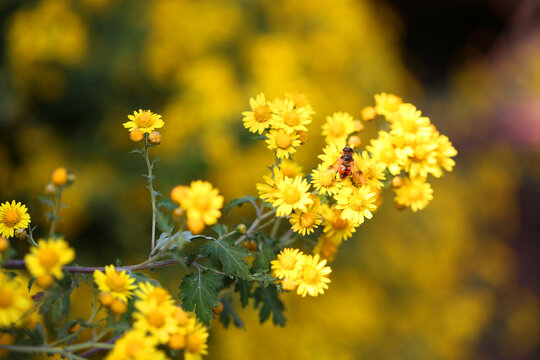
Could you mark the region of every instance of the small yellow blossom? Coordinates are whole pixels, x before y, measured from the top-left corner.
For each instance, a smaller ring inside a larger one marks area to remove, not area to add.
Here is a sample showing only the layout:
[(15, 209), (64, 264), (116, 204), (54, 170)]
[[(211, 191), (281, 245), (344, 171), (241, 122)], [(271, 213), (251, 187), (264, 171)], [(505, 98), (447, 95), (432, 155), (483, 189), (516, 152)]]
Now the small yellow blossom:
[(384, 164), (391, 174), (395, 175), (399, 174), (405, 165), (407, 158), (407, 152), (394, 146), (392, 136), (387, 132), (383, 131), (379, 131), (378, 138), (371, 140), (371, 144), (366, 147), (367, 151), (371, 154), (373, 161)]
[(374, 96), (376, 104), (375, 109), (377, 113), (383, 115), (388, 121), (392, 121), (392, 116), (399, 110), (399, 106), (402, 102), (401, 98), (395, 95), (391, 94), (387, 94), (383, 92)]
[(135, 319), (134, 328), (146, 332), (150, 333), (150, 336), (160, 343), (166, 343), (169, 339), (170, 334), (177, 332), (177, 324), (173, 315), (176, 308), (171, 302), (158, 303), (155, 298), (148, 298), (143, 300), (139, 300), (135, 302), (135, 306), (134, 319)]
[(309, 206), (306, 211), (298, 210), (291, 214), (290, 222), (292, 226), (292, 230), (304, 236), (313, 233), (315, 228), (317, 228), (322, 222), (322, 217), (319, 212), (320, 203), (316, 200), (313, 205)]
[(374, 107), (370, 106), (365, 106), (361, 111), (361, 116), (364, 121), (369, 121), (375, 119), (375, 118), (377, 114)]
[(51, 182), (56, 186), (62, 186), (66, 184), (68, 177), (68, 170), (63, 167), (57, 167), (53, 172), (51, 176)]
[(243, 121), (245, 126), (250, 132), (262, 134), (265, 130), (269, 128), (275, 121), (275, 116), (265, 98), (265, 95), (262, 93), (257, 95), (255, 99), (250, 97), (250, 105), (253, 111), (247, 111), (242, 113), (244, 116)]
[(333, 261), (335, 256), (337, 253), (339, 246), (342, 242), (336, 237), (330, 237), (323, 235), (318, 238), (317, 244), (313, 250), (314, 255), (319, 255), (322, 259), (326, 259), (329, 262)]
[(352, 186), (343, 188), (338, 194), (334, 196), (337, 202), (336, 209), (342, 210), (341, 218), (352, 221), (358, 224), (362, 224), (365, 218), (372, 219), (372, 212), (377, 208), (374, 204), (375, 200), (376, 200), (375, 193), (368, 184), (359, 188)]
[(206, 327), (200, 323), (196, 322), (193, 326), (188, 326), (185, 338), (184, 360), (201, 360), (202, 356), (208, 354), (207, 348), (208, 350), (207, 340), (209, 335)]
[(323, 153), (317, 157), (323, 161), (323, 166), (327, 168), (336, 162), (341, 157), (343, 152), (343, 149), (346, 145), (346, 141), (341, 141), (343, 142), (331, 143), (323, 148)]
[(303, 253), (297, 249), (289, 248), (285, 248), (277, 255), (277, 259), (271, 262), (271, 267), (273, 271), (275, 277), (283, 279), (283, 278), (296, 279), (300, 268), (300, 264), (299, 260), (303, 255)]
[(281, 170), (278, 166), (274, 166), (271, 175), (264, 175), (263, 179), (266, 183), (257, 183), (256, 188), (258, 192), (261, 199), (271, 203), (277, 198), (275, 197), (278, 192), (277, 184), (283, 181), (284, 176)]
[(121, 300), (127, 303), (127, 299), (131, 298), (133, 294), (133, 290), (138, 287), (134, 284), (135, 279), (129, 276), (125, 270), (119, 271), (116, 270), (114, 265), (105, 266), (105, 273), (98, 270), (94, 271), (94, 280), (100, 291), (110, 293), (113, 297)]
[(293, 101), (294, 103), (296, 108), (303, 108), (305, 112), (306, 110), (310, 116), (311, 115), (315, 114), (315, 113), (308, 98), (305, 94), (297, 92), (292, 92), (294, 93), (285, 93), (285, 97)]
[(327, 144), (338, 143), (345, 143), (348, 136), (356, 131), (356, 128), (354, 122), (354, 118), (350, 114), (343, 112), (335, 112), (332, 116), (328, 116), (325, 123), (322, 128), (323, 130), (322, 135), (325, 136), (325, 140)]
[(317, 168), (312, 171), (311, 176), (311, 183), (318, 192), (319, 194), (323, 195), (327, 194), (329, 195), (333, 195), (338, 193), (342, 186), (342, 182), (336, 181), (337, 171), (330, 170), (322, 164), (319, 164)]
[(415, 212), (424, 208), (433, 198), (433, 190), (429, 183), (425, 182), (425, 178), (405, 178), (403, 185), (395, 189), (396, 195), (395, 200), (397, 204), (410, 207)]
[(350, 238), (360, 224), (352, 220), (347, 220), (342, 217), (342, 210), (336, 208), (336, 205), (329, 206), (325, 204), (321, 206), (321, 212), (324, 218), (323, 225), (323, 231), (326, 236), (334, 241), (339, 243), (343, 240)]
[(295, 153), (297, 148), (300, 144), (297, 133), (289, 133), (283, 129), (276, 130), (271, 130), (268, 135), (268, 139), (266, 141), (268, 149), (276, 151), (276, 156), (280, 159), (285, 159), (290, 158), (290, 155)]
[(218, 189), (213, 188), (212, 184), (205, 181), (198, 180), (191, 183), (186, 196), (179, 199), (180, 205), (186, 210), (188, 219), (188, 226), (191, 223), (190, 229), (193, 231), (192, 227), (198, 224), (197, 228), (205, 225), (212, 225), (216, 223), (218, 218), (221, 217), (221, 210), (224, 200), (223, 196), (219, 195)]
[(324, 289), (328, 288), (327, 284), (332, 281), (327, 277), (332, 271), (330, 267), (326, 266), (327, 260), (323, 260), (319, 261), (319, 255), (305, 255), (300, 258), (300, 275), (297, 281), (298, 285), (297, 294), (304, 297), (308, 294), (311, 296), (316, 296), (324, 293)]
[(0, 328), (6, 328), (14, 325), (22, 327), (23, 323), (18, 321), (31, 309), (33, 303), (26, 284), (22, 281), (18, 281), (17, 279), (11, 279), (8, 275), (3, 272), (0, 272)]
[(0, 236), (8, 237), (13, 237), (15, 230), (23, 228), (27, 228), (30, 223), (30, 216), (27, 212), (27, 208), (19, 202), (17, 204), (13, 199), (12, 203), (6, 202), (0, 205)]
[(289, 178), (285, 178), (277, 184), (278, 190), (275, 195), (275, 199), (271, 205), (276, 208), (276, 212), (277, 216), (283, 216), (290, 215), (293, 210), (307, 211), (307, 206), (308, 206), (314, 203), (310, 196), (309, 189), (310, 186), (308, 182), (300, 176), (298, 176), (293, 179)]
[(144, 332), (135, 330), (130, 330), (124, 334), (121, 338), (116, 341), (113, 349), (104, 360), (146, 360), (150, 359), (155, 360), (166, 360), (167, 358), (165, 354), (161, 351), (156, 349), (156, 341), (152, 337), (146, 336)]
[(123, 124), (124, 127), (129, 129), (130, 133), (131, 132), (138, 129), (144, 133), (152, 133), (155, 129), (164, 127), (164, 122), (161, 118), (162, 116), (158, 114), (153, 113), (149, 110), (142, 110), (140, 109), (137, 113), (135, 110), (134, 115), (128, 115), (129, 121)]
[(283, 159), (280, 164), (279, 167), (284, 176), (291, 178), (293, 178), (297, 176), (304, 176), (303, 169), (298, 163), (288, 159)]
[(362, 173), (362, 177), (366, 184), (374, 188), (378, 189), (383, 187), (384, 185), (383, 181), (385, 177), (384, 171), (387, 166), (383, 163), (375, 160), (370, 157), (367, 151), (360, 152), (362, 153), (352, 155), (358, 168)]
[(139, 300), (144, 301), (155, 301), (158, 306), (163, 304), (168, 305), (173, 305), (174, 301), (168, 291), (164, 288), (159, 286), (155, 286), (148, 282), (141, 282), (138, 284), (138, 288), (135, 292), (135, 295)]
[(276, 129), (282, 129), (289, 133), (295, 133), (299, 131), (307, 131), (306, 125), (310, 124), (312, 120), (308, 111), (302, 107), (295, 107), (294, 101), (290, 99), (286, 99), (275, 105), (276, 111), (276, 122), (272, 125)]
[[(39, 247), (32, 247), (29, 254), (25, 256), (26, 265), (30, 273), (38, 279), (44, 277), (53, 276), (58, 279), (62, 279), (63, 277), (62, 266), (72, 261), (75, 257), (75, 253), (73, 249), (69, 247), (68, 243), (61, 238), (55, 240), (52, 238), (46, 241), (42, 239), (38, 242)], [(44, 285), (48, 281), (42, 280)]]

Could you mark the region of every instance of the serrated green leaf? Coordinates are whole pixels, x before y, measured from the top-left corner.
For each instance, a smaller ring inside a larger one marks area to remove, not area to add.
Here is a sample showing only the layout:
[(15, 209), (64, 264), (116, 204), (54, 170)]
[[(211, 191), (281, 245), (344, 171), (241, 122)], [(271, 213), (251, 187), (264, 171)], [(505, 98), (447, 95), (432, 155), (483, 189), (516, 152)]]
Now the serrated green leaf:
[(174, 225), (170, 219), (170, 217), (162, 212), (162, 211), (157, 210), (156, 213), (156, 223), (160, 231), (170, 234), (172, 231), (174, 227)]
[(272, 286), (266, 287), (260, 286), (255, 290), (254, 295), (254, 308), (257, 309), (261, 305), (259, 312), (259, 317), (260, 323), (264, 323), (272, 314), (272, 320), (275, 325), (279, 325), (283, 327), (285, 325), (286, 319), (283, 313), (284, 309), (285, 309), (283, 304), (280, 300), (278, 296), (278, 292), (276, 287)]
[(199, 320), (208, 326), (213, 318), (212, 307), (217, 307), (219, 302), (218, 293), (218, 288), (221, 286), (222, 276), (209, 270), (201, 271), (199, 268), (197, 272), (189, 274), (184, 277), (180, 286), (180, 290), (179, 297), (182, 301), (184, 309), (195, 312)]
[(213, 260), (219, 260), (225, 273), (230, 276), (238, 275), (240, 277), (244, 279), (251, 279), (251, 274), (249, 269), (249, 265), (243, 258), (250, 255), (248, 250), (242, 247), (235, 245), (233, 241), (229, 239), (224, 239), (222, 240), (217, 240), (209, 242), (203, 247), (202, 252), (203, 254), (208, 256)]
[(177, 208), (178, 207), (171, 199), (165, 198), (158, 202), (158, 207), (162, 207), (168, 210), (169, 211), (171, 211)]
[(226, 329), (228, 326), (232, 317), (234, 325), (239, 328), (246, 329), (242, 320), (235, 311), (229, 299), (225, 298), (221, 300), (223, 306), (223, 310), (220, 315), (219, 320), (223, 325)]
[(69, 314), (70, 309), (71, 305), (70, 298), (71, 291), (68, 291), (60, 297), (52, 309), (52, 318), (53, 322), (58, 323), (62, 318), (63, 317), (67, 317)]
[(253, 263), (252, 269), (257, 272), (257, 271), (262, 272), (270, 270), (270, 262), (276, 258), (275, 254), (273, 250), (263, 241), (258, 244), (259, 250), (259, 255)]
[(239, 293), (240, 297), (240, 301), (243, 308), (247, 306), (249, 302), (249, 298), (251, 297), (251, 292), (252, 282), (240, 279), (239, 279), (235, 287), (235, 291)]
[(257, 208), (256, 199), (253, 195), (250, 195), (234, 199), (230, 201), (227, 205), (224, 210), (224, 215), (226, 216), (232, 208), (237, 206), (239, 207), (243, 205), (244, 203), (249, 202), (253, 205), (256, 210)]
[(38, 198), (41, 203), (48, 206), (52, 208), (55, 208), (55, 202), (51, 199), (47, 197), (43, 196), (39, 196)]
[(219, 224), (214, 225), (212, 228), (217, 234), (221, 237), (226, 234), (228, 233), (228, 228), (226, 225), (217, 223)]

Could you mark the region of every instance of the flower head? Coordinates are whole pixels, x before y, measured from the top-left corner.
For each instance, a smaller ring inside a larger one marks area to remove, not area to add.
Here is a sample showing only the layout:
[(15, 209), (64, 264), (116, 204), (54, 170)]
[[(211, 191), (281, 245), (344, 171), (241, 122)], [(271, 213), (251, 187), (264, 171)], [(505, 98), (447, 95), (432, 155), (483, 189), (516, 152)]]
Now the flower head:
[(73, 249), (69, 247), (68, 243), (61, 238), (57, 239), (52, 239), (46, 240), (41, 239), (38, 243), (39, 247), (32, 247), (29, 254), (25, 256), (27, 267), (30, 273), (38, 279), (50, 276), (60, 279), (63, 279), (62, 266), (72, 261), (75, 257), (75, 253)]
[(288, 159), (283, 159), (279, 165), (279, 167), (284, 176), (291, 178), (293, 178), (297, 176), (304, 176), (303, 169), (298, 163)]
[(169, 335), (177, 331), (177, 324), (173, 315), (174, 315), (176, 307), (174, 306), (172, 302), (166, 302), (158, 303), (155, 298), (147, 298), (145, 299), (136, 301), (135, 304), (134, 320), (135, 318), (134, 328), (150, 334), (150, 336), (160, 343), (166, 343), (169, 339)]
[[(222, 208), (224, 200), (223, 196), (219, 195), (218, 189), (213, 188), (212, 184), (205, 181), (198, 180), (192, 182), (183, 201), (181, 201), (181, 206), (186, 210), (188, 219), (188, 225), (193, 232), (200, 233), (205, 225), (213, 225), (221, 215), (220, 209)], [(196, 224), (197, 229), (193, 228)]]
[(300, 107), (295, 107), (295, 102), (289, 98), (282, 101), (276, 101), (274, 105), (276, 109), (276, 121), (274, 124), (274, 128), (278, 129), (282, 129), (289, 133), (292, 133), (300, 131), (307, 131), (306, 125), (312, 122), (310, 112), (306, 108)]
[(158, 305), (173, 305), (174, 301), (168, 291), (164, 288), (159, 286), (155, 286), (148, 282), (138, 282), (138, 288), (135, 292), (135, 296), (141, 301), (154, 301)]
[(424, 208), (433, 198), (433, 190), (430, 185), (430, 184), (425, 181), (425, 178), (405, 178), (403, 185), (395, 189), (396, 195), (395, 200), (397, 204), (410, 207), (415, 212)]
[(297, 280), (298, 285), (297, 294), (304, 297), (308, 294), (311, 296), (316, 296), (324, 293), (324, 289), (328, 289), (328, 285), (326, 285), (332, 281), (327, 277), (331, 272), (331, 267), (325, 266), (328, 260), (323, 260), (319, 261), (319, 255), (305, 255), (300, 258), (300, 275)]
[(12, 203), (6, 202), (0, 205), (0, 236), (9, 237), (13, 237), (15, 230), (22, 228), (27, 228), (30, 223), (30, 216), (27, 212), (27, 208), (19, 202), (17, 204), (13, 199)]
[(342, 210), (336, 208), (336, 205), (329, 206), (325, 204), (321, 206), (321, 212), (324, 218), (323, 225), (323, 231), (327, 238), (331, 239), (335, 242), (339, 243), (343, 240), (346, 240), (352, 236), (352, 235), (360, 224), (352, 220), (344, 219), (342, 216)]
[(272, 206), (277, 208), (276, 211), (277, 216), (283, 216), (290, 215), (293, 210), (307, 211), (307, 206), (313, 204), (313, 201), (308, 191), (310, 186), (305, 179), (300, 176), (298, 176), (293, 179), (289, 178), (285, 178), (276, 185), (278, 190), (275, 195), (275, 199), (272, 204)]
[(341, 243), (340, 239), (336, 237), (330, 237), (323, 235), (318, 238), (317, 244), (313, 250), (314, 255), (319, 255), (322, 259), (326, 259), (329, 262), (333, 261), (336, 254)]
[(200, 360), (202, 355), (208, 355), (208, 350), (207, 339), (209, 335), (207, 330), (205, 326), (197, 322), (196, 321), (193, 325), (188, 327), (186, 332), (185, 339), (184, 360)]
[(376, 199), (375, 194), (369, 185), (365, 185), (358, 188), (353, 186), (345, 187), (334, 197), (337, 202), (336, 209), (342, 210), (341, 218), (351, 221), (358, 224), (362, 224), (365, 218), (372, 219), (372, 213), (376, 208), (374, 203)]
[(295, 153), (297, 148), (300, 144), (300, 140), (298, 140), (298, 134), (294, 132), (290, 133), (283, 129), (279, 129), (277, 130), (271, 130), (268, 135), (268, 139), (266, 141), (268, 149), (276, 151), (276, 156), (281, 159), (285, 159), (290, 158), (290, 155)]
[(392, 175), (398, 175), (403, 168), (407, 160), (407, 153), (402, 149), (394, 147), (392, 136), (387, 132), (383, 131), (379, 131), (378, 139), (372, 139), (371, 142), (366, 148), (372, 156), (372, 159), (376, 162), (384, 164)]
[(315, 201), (312, 205), (307, 208), (307, 211), (298, 210), (291, 214), (290, 222), (292, 226), (292, 230), (302, 235), (313, 233), (315, 228), (317, 228), (322, 222), (322, 218), (319, 212), (319, 208), (320, 206), (318, 201)]
[(134, 283), (135, 279), (129, 276), (125, 270), (119, 271), (116, 270), (114, 265), (105, 266), (105, 273), (98, 270), (94, 271), (94, 280), (100, 291), (110, 293), (115, 298), (127, 302), (127, 299), (132, 297), (133, 291), (137, 287)]
[(130, 330), (123, 335), (120, 339), (116, 341), (113, 349), (105, 359), (108, 360), (146, 360), (150, 359), (155, 360), (166, 360), (167, 358), (165, 354), (161, 351), (156, 349), (156, 341), (151, 337), (147, 336), (144, 332), (136, 330)]
[(124, 127), (129, 129), (130, 133), (131, 132), (138, 129), (144, 133), (148, 133), (149, 134), (158, 128), (162, 128), (164, 126), (164, 122), (161, 118), (162, 116), (158, 114), (153, 113), (149, 110), (141, 110), (141, 109), (137, 112), (135, 111), (133, 115), (128, 115), (129, 121), (123, 124)]
[(373, 158), (370, 158), (369, 153), (364, 151), (359, 154), (353, 154), (354, 160), (358, 168), (362, 173), (363, 178), (366, 184), (367, 184), (371, 187), (378, 189), (383, 187), (384, 185), (383, 181), (385, 177), (384, 171), (386, 167), (384, 163), (377, 161)]
[(0, 328), (6, 328), (14, 325), (19, 326), (23, 325), (19, 320), (31, 309), (33, 302), (27, 288), (27, 285), (16, 279), (12, 279), (3, 272), (0, 272)]
[(284, 176), (281, 170), (278, 166), (274, 166), (271, 174), (263, 176), (265, 183), (256, 183), (256, 189), (258, 190), (259, 196), (261, 199), (271, 203), (276, 200), (276, 195), (278, 192), (277, 184), (283, 181)]
[(241, 114), (244, 115), (243, 121), (245, 126), (250, 132), (262, 134), (268, 128), (276, 121), (275, 116), (272, 110), (267, 102), (263, 93), (257, 95), (255, 99), (250, 97), (250, 105), (253, 111), (246, 111)]
[(275, 276), (278, 278), (283, 278), (296, 279), (300, 268), (300, 259), (303, 255), (303, 253), (297, 249), (290, 248), (286, 248), (277, 255), (277, 259), (271, 262), (271, 267)]
[(323, 130), (322, 135), (325, 136), (325, 140), (327, 144), (338, 143), (345, 143), (348, 136), (354, 132), (356, 128), (354, 124), (354, 118), (350, 114), (343, 112), (336, 112), (331, 116), (327, 116), (326, 122), (323, 126)]
[(376, 104), (375, 109), (378, 114), (384, 115), (387, 120), (391, 122), (393, 114), (399, 110), (399, 106), (402, 102), (401, 98), (395, 95), (391, 94), (387, 94), (383, 92), (374, 96)]
[(342, 182), (336, 180), (337, 171), (330, 170), (323, 164), (319, 164), (317, 168), (312, 171), (311, 176), (311, 183), (316, 190), (317, 190), (319, 194), (324, 195), (326, 194), (331, 195), (337, 194), (342, 186)]

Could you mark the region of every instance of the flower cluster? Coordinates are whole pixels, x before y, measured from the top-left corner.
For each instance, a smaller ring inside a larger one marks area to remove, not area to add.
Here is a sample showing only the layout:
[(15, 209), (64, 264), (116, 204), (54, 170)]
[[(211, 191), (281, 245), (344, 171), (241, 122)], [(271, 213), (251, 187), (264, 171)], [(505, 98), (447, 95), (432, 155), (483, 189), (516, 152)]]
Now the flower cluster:
[(73, 249), (69, 247), (68, 243), (63, 238), (54, 239), (52, 238), (46, 241), (42, 239), (38, 242), (39, 247), (33, 247), (30, 249), (30, 253), (25, 256), (26, 265), (31, 275), (35, 277), (38, 285), (44, 288), (49, 287), (53, 282), (53, 278), (59, 279), (63, 278), (62, 266), (63, 266), (71, 262), (75, 258), (75, 253)]
[(297, 290), (297, 294), (304, 297), (308, 294), (311, 296), (316, 296), (324, 293), (324, 289), (327, 289), (330, 282), (328, 276), (331, 272), (331, 268), (326, 265), (327, 260), (319, 260), (319, 255), (312, 256), (303, 254), (299, 249), (286, 248), (278, 254), (277, 259), (271, 262), (272, 268), (274, 275), (281, 280), (282, 288), (289, 291)]
[(133, 296), (133, 290), (137, 287), (134, 283), (135, 279), (129, 276), (126, 271), (120, 271), (116, 270), (114, 265), (109, 265), (105, 267), (105, 272), (97, 270), (93, 274), (95, 283), (100, 292), (99, 298), (102, 305), (109, 308), (114, 314), (123, 314), (127, 309), (127, 300)]

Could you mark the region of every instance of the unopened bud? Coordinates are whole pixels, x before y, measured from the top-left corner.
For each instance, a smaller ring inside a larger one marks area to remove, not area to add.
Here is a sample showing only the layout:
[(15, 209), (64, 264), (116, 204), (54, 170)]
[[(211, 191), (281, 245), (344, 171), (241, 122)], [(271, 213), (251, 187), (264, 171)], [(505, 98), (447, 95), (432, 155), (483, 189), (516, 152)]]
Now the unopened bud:
[(54, 185), (58, 186), (62, 186), (66, 184), (68, 175), (68, 171), (63, 167), (59, 167), (54, 170), (51, 176), (51, 181)]
[(348, 141), (348, 145), (352, 148), (357, 148), (360, 146), (361, 142), (361, 141), (360, 137), (356, 136), (351, 136)]
[(140, 129), (136, 129), (130, 132), (130, 139), (134, 142), (139, 142), (143, 140), (144, 138), (144, 134)]
[(161, 143), (162, 137), (160, 133), (158, 132), (153, 132), (148, 135), (148, 139), (150, 143), (154, 145), (158, 145)]
[(295, 290), (296, 286), (297, 286), (295, 281), (291, 279), (287, 278), (285, 278), (281, 281), (281, 285), (284, 290), (291, 291)]
[(174, 187), (171, 191), (171, 192), (170, 196), (173, 201), (174, 202), (180, 205), (181, 205), (184, 200), (188, 197), (189, 193), (189, 189), (187, 186), (179, 185)]
[(110, 310), (115, 314), (120, 315), (126, 312), (127, 310), (127, 304), (124, 302), (118, 299), (114, 299), (110, 305)]
[(25, 240), (27, 236), (27, 232), (25, 228), (20, 228), (15, 231), (15, 235), (18, 239), (23, 240)]
[(178, 222), (179, 221), (185, 216), (185, 210), (180, 207), (177, 207), (173, 212), (173, 216), (174, 220)]
[(372, 120), (376, 117), (376, 113), (375, 109), (371, 106), (367, 106), (363, 108), (361, 112), (361, 116), (364, 121), (368, 121)]
[(398, 176), (394, 176), (392, 180), (392, 185), (394, 188), (398, 188), (402, 186), (403, 185), (403, 181), (402, 177)]
[(402, 211), (406, 209), (407, 207), (406, 205), (402, 204), (399, 203), (395, 201), (394, 204), (395, 208), (399, 211)]
[(212, 307), (212, 311), (214, 315), (218, 315), (222, 313), (223, 309), (223, 305), (221, 301), (218, 304), (217, 308)]
[(188, 324), (189, 318), (186, 312), (181, 308), (177, 306), (176, 308), (173, 316), (179, 326), (185, 326)]
[(298, 139), (302, 145), (306, 144), (308, 142), (309, 138), (309, 136), (307, 132), (305, 131), (298, 131)]
[(77, 323), (75, 324), (70, 328), (68, 332), (70, 333), (74, 333), (78, 331), (79, 330), (81, 326), (80, 323)]
[(241, 234), (246, 234), (247, 230), (247, 226), (244, 224), (238, 224), (236, 227), (236, 231), (237, 231)]
[(52, 183), (48, 183), (45, 188), (45, 194), (48, 195), (55, 195), (57, 192), (57, 187)]
[(353, 121), (354, 129), (355, 127), (355, 132), (359, 132), (363, 131), (364, 127), (363, 123), (360, 120), (356, 119)]
[(170, 335), (168, 345), (171, 350), (180, 350), (184, 348), (186, 343), (185, 339), (185, 335), (180, 333), (175, 333)]
[(2, 253), (9, 249), (10, 245), (9, 240), (4, 237), (0, 236), (0, 253)]
[(250, 251), (252, 251), (256, 249), (257, 247), (257, 245), (255, 241), (251, 240), (247, 240), (243, 242), (242, 245), (244, 247)]
[(110, 306), (112, 303), (114, 299), (114, 298), (111, 293), (105, 292), (101, 292), (99, 295), (99, 300), (102, 305), (106, 307)]
[(192, 217), (188, 217), (187, 223), (188, 227), (193, 234), (198, 234), (202, 233), (205, 227), (205, 224), (201, 216), (196, 216)]
[(45, 289), (52, 285), (53, 281), (53, 277), (49, 274), (42, 274), (36, 278), (36, 281), (37, 285)]

